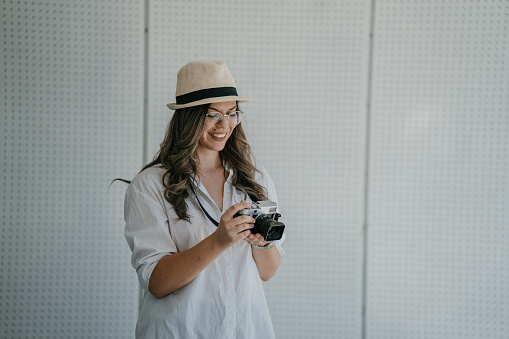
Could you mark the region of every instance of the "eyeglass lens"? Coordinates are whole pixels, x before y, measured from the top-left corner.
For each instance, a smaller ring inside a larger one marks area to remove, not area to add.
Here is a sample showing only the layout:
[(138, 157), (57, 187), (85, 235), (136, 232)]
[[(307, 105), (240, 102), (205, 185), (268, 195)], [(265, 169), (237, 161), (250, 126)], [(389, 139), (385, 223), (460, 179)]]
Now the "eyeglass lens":
[[(206, 116), (206, 124), (212, 127), (217, 125), (221, 123), (221, 122), (224, 117), (221, 113), (217, 112), (209, 112)], [(227, 117), (228, 122), (230, 126), (235, 126), (239, 124), (241, 120), (242, 114), (240, 111), (236, 111), (228, 114)]]

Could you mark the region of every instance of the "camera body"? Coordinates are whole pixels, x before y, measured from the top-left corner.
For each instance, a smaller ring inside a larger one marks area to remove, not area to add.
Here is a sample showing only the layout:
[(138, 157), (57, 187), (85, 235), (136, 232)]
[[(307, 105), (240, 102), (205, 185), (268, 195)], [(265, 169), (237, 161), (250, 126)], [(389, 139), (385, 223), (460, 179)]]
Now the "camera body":
[(285, 225), (277, 220), (281, 216), (278, 212), (278, 207), (277, 203), (269, 200), (254, 202), (251, 203), (251, 207), (246, 209), (241, 210), (234, 216), (249, 215), (255, 219), (254, 227), (250, 230), (252, 234), (261, 233), (265, 241), (272, 241), (281, 239), (284, 231)]

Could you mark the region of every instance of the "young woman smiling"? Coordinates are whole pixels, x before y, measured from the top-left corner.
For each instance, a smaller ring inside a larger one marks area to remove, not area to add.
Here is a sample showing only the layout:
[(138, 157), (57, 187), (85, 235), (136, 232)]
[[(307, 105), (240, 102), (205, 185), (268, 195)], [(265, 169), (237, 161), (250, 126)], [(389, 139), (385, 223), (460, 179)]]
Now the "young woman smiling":
[[(219, 61), (196, 61), (183, 66), (177, 76), (176, 102), (167, 106), (175, 110), (160, 148), (153, 161), (145, 166), (129, 185), (125, 200), (125, 235), (132, 252), (132, 265), (136, 270), (142, 289), (136, 338), (274, 338), (274, 333), (261, 282), (268, 280), (276, 274), (284, 252), (281, 246), (284, 239), (267, 243), (261, 235), (249, 232), (256, 220), (247, 215), (234, 217), (237, 212), (251, 206), (251, 201), (269, 200), (278, 201), (274, 185), (264, 166), (255, 166), (241, 123), (244, 113), (238, 108), (238, 103), (248, 101), (237, 95), (235, 83), (226, 65)], [(217, 227), (209, 220), (210, 216), (219, 222)]]

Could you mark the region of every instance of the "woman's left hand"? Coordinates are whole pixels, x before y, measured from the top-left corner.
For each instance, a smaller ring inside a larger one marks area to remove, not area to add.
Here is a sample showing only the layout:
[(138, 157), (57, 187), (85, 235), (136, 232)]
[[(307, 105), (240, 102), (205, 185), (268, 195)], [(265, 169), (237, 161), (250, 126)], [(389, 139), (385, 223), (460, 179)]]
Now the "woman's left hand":
[(271, 242), (264, 241), (262, 234), (258, 233), (256, 234), (251, 234), (247, 236), (244, 240), (250, 244), (250, 245), (259, 246), (263, 247), (269, 244)]

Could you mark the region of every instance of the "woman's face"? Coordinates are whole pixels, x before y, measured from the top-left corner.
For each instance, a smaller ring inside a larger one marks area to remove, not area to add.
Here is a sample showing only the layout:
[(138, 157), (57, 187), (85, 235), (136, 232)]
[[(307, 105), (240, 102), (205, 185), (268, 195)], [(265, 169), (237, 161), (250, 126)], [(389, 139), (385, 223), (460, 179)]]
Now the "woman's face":
[(215, 126), (210, 126), (204, 123), (204, 129), (199, 140), (198, 150), (222, 151), (225, 146), (226, 142), (236, 126), (230, 126), (228, 119), (224, 115), (237, 111), (237, 105), (236, 101), (225, 102), (213, 103), (209, 105), (208, 113), (218, 113), (223, 115), (221, 122)]

